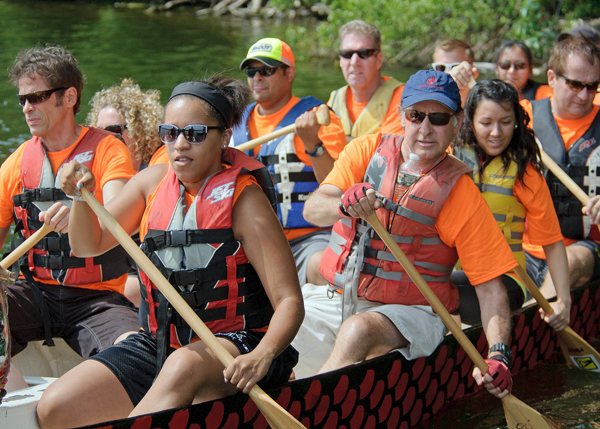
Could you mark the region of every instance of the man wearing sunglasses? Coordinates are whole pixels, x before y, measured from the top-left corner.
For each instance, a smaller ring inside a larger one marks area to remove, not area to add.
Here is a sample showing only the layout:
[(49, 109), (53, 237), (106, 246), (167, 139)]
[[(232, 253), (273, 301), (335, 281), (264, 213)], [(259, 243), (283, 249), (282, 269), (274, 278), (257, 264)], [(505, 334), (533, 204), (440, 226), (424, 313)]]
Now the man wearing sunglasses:
[(397, 108), (400, 102), (402, 91), (404, 85), (392, 77), (381, 76), (381, 70), (383, 59), (381, 48), (381, 37), (378, 28), (361, 20), (355, 20), (345, 24), (339, 29), (340, 47), (339, 55), (341, 68), (347, 85), (332, 92), (328, 104), (340, 118), (348, 141), (360, 135), (382, 132), (402, 134)]
[[(600, 47), (582, 36), (566, 35), (553, 47), (549, 61), (548, 82), (554, 93), (550, 98), (535, 101), (522, 100), (521, 103), (532, 119), (532, 127), (544, 151), (567, 172), (592, 200), (584, 210), (586, 215), (593, 211), (593, 218), (582, 214), (582, 205), (552, 173), (548, 172), (547, 180), (561, 226), (568, 257), (571, 287), (578, 287), (600, 278), (600, 233), (596, 224), (599, 205), (600, 185), (599, 175), (600, 165), (600, 108), (592, 103), (600, 83)], [(557, 295), (551, 277), (547, 274), (548, 269), (544, 253), (539, 246), (530, 245), (525, 234), (523, 246), (527, 257), (527, 269), (546, 297)]]
[[(518, 265), (485, 201), (470, 177), (471, 169), (446, 151), (461, 125), (463, 117), (458, 87), (449, 74), (432, 70), (422, 70), (410, 77), (403, 91), (400, 113), (405, 135), (380, 134), (363, 136), (351, 141), (341, 154), (332, 171), (306, 203), (305, 217), (319, 226), (333, 225), (332, 240), (321, 261), (320, 270), (329, 283), (329, 287), (307, 285), (303, 290), (306, 313), (303, 324), (292, 345), (300, 352), (300, 360), (294, 371), (300, 377), (328, 371), (378, 356), (398, 348), (408, 360), (430, 355), (443, 339), (447, 330), (407, 274), (364, 219), (375, 210), (379, 219), (451, 313), (458, 307), (458, 293), (449, 278), (458, 255), (476, 289), (481, 308), (483, 324), (490, 348), (487, 362), (491, 369), (483, 381), (492, 394), (503, 396), (510, 390), (510, 355), (506, 347), (510, 331), (508, 298), (499, 276)], [(397, 186), (400, 165), (413, 153), (418, 155), (422, 176), (408, 188)], [(482, 382), (481, 374), (475, 369), (474, 375), (478, 383)]]
[(122, 294), (129, 266), (124, 250), (119, 247), (95, 258), (77, 258), (71, 256), (67, 232), (71, 201), (60, 189), (57, 178), (60, 167), (73, 160), (85, 163), (97, 174), (95, 196), (101, 203), (111, 200), (133, 174), (129, 150), (109, 132), (77, 125), (75, 115), (79, 110), (84, 79), (77, 62), (70, 52), (58, 45), (25, 50), (19, 53), (9, 73), (10, 80), (18, 89), (17, 97), (33, 138), (22, 144), (0, 167), (0, 244), (4, 243), (9, 233), (11, 224), (16, 221), (16, 240), (27, 238), (46, 224), (53, 230), (34, 247), (20, 263), (22, 278), (7, 288), (12, 355), (22, 352), (29, 341), (45, 340), (47, 345), (53, 345), (52, 337), (62, 337), (77, 353), (86, 358), (110, 346), (124, 333), (138, 330), (137, 313), (133, 306)]
[(273, 140), (254, 149), (250, 155), (254, 156), (267, 166), (276, 186), (278, 202), (277, 213), (293, 252), (301, 285), (306, 283), (325, 284), (318, 270), (319, 260), (329, 241), (330, 231), (315, 227), (303, 218), (302, 211), (309, 193), (315, 190), (331, 169), (334, 161), (347, 142), (339, 118), (330, 111), (330, 125), (322, 127), (317, 121), (314, 109), (324, 103), (311, 96), (299, 98), (292, 94), (292, 85), (295, 74), (295, 60), (292, 50), (285, 42), (275, 38), (266, 38), (260, 40), (250, 47), (247, 57), (240, 63), (240, 69), (244, 70), (255, 102), (247, 107), (240, 127), (234, 128), (231, 144), (235, 146), (270, 133), (275, 130), (295, 123), (295, 132)]
[(461, 95), (462, 104), (464, 105), (470, 89), (470, 85), (473, 80), (477, 78), (479, 73), (473, 64), (474, 60), (474, 52), (469, 44), (459, 39), (447, 39), (437, 44), (432, 55), (433, 62), (431, 66), (432, 69), (445, 72), (450, 74), (458, 85)]

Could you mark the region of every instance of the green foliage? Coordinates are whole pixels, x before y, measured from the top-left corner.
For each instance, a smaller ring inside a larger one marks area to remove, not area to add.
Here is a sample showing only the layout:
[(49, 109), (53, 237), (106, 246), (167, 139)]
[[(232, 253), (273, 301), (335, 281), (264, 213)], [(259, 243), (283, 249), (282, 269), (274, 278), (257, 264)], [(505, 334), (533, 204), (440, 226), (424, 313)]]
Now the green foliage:
[[(316, 31), (316, 37), (309, 37), (313, 30), (297, 26), (290, 27), (286, 34), (290, 41), (307, 47), (318, 53), (333, 56), (339, 47), (337, 31), (342, 24), (354, 19), (362, 19), (377, 26), (382, 34), (384, 56), (394, 63), (425, 65), (430, 61), (435, 44), (444, 39), (453, 38), (465, 40), (473, 46), (478, 61), (491, 61), (495, 51), (502, 41), (513, 38), (523, 40), (531, 48), (538, 60), (545, 61), (562, 25), (570, 26), (564, 20), (570, 21), (600, 16), (600, 3), (596, 0), (398, 0), (391, 1), (371, 0), (321, 0), (331, 9), (327, 21), (319, 24)], [(317, 0), (271, 0), (270, 5), (285, 9), (294, 5), (308, 7), (318, 2)]]

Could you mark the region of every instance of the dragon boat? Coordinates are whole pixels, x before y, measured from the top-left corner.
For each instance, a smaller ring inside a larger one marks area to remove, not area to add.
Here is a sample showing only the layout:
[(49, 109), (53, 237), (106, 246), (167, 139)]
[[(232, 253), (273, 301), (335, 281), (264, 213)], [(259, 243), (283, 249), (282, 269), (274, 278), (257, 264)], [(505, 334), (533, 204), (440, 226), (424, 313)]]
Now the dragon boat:
[[(473, 363), (453, 337), (449, 334), (431, 356), (408, 361), (397, 351), (380, 357), (324, 374), (291, 382), (266, 392), (308, 428), (391, 428), (409, 429), (424, 422), (440, 411), (446, 403), (481, 390), (472, 377)], [(220, 429), (240, 427), (258, 429), (267, 428), (268, 424), (250, 398), (240, 393), (234, 396), (179, 409), (172, 409), (149, 415), (104, 423), (87, 427), (101, 429), (174, 429), (195, 428)], [(539, 317), (537, 305), (531, 305), (512, 314), (512, 329), (510, 346), (514, 356), (512, 374), (516, 376), (542, 362), (555, 362), (563, 359), (555, 332)], [(570, 327), (588, 342), (599, 337), (600, 321), (600, 291), (599, 282), (572, 291), (572, 306)], [(465, 333), (483, 356), (486, 352), (487, 342), (481, 325), (466, 328)], [(598, 363), (591, 359), (579, 359), (573, 363), (584, 369), (596, 370)]]
[[(473, 363), (453, 337), (449, 334), (431, 356), (408, 361), (397, 351), (365, 362), (313, 377), (293, 381), (266, 392), (308, 428), (391, 428), (409, 429), (425, 422), (438, 412), (449, 402), (481, 390), (472, 377)], [(101, 429), (191, 429), (268, 428), (267, 422), (251, 399), (246, 395), (240, 393), (233, 396), (184, 408), (168, 410), (148, 415), (103, 423), (86, 427)], [(555, 332), (539, 317), (537, 305), (531, 305), (513, 313), (510, 347), (514, 355), (512, 373), (514, 377), (539, 363), (564, 361)], [(572, 306), (570, 327), (588, 342), (600, 337), (600, 283), (595, 283), (572, 291)], [(37, 385), (7, 395), (0, 406), (0, 426), (2, 427), (3, 408), (12, 410), (13, 416), (18, 416), (22, 428), (37, 427), (35, 415), (35, 403), (43, 391), (47, 379), (42, 379)], [(487, 342), (481, 324), (464, 329), (465, 333), (483, 356), (486, 350)], [(597, 370), (598, 363), (591, 359), (579, 359), (573, 363), (584, 369)], [(32, 396), (22, 407), (18, 403), (27, 395)]]

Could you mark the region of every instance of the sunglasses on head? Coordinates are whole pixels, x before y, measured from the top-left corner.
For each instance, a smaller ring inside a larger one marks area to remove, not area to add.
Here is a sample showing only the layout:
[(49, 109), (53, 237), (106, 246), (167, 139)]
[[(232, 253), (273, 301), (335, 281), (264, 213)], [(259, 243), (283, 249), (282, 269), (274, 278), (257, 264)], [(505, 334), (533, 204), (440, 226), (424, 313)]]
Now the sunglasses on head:
[(436, 62), (431, 64), (431, 68), (434, 70), (444, 72), (448, 72), (454, 68), (455, 67), (461, 64), (460, 62), (446, 63), (440, 62)]
[(512, 63), (508, 61), (506, 61), (498, 64), (498, 68), (499, 67), (503, 70), (508, 70), (512, 67), (516, 70), (523, 70), (527, 68), (527, 64), (522, 62)]
[(123, 132), (127, 129), (127, 125), (123, 124), (124, 125), (111, 125), (104, 127), (104, 130), (114, 133), (119, 134), (123, 134)]
[(431, 124), (435, 126), (443, 126), (448, 124), (452, 116), (456, 114), (444, 113), (426, 113), (419, 111), (410, 109), (405, 111), (405, 116), (407, 120), (413, 123), (420, 124), (424, 121), (425, 117), (428, 117)]
[(360, 48), (362, 49), (354, 50), (340, 50), (339, 52), (339, 56), (345, 59), (351, 59), (355, 53), (358, 55), (360, 59), (366, 59), (370, 57), (379, 51), (378, 49), (370, 49)]
[(18, 101), (21, 106), (24, 106), (27, 101), (32, 105), (38, 104), (43, 102), (49, 99), (54, 92), (67, 89), (70, 87), (61, 87), (47, 90), (39, 91), (27, 94), (17, 94)]
[(198, 144), (204, 142), (209, 130), (214, 129), (223, 129), (223, 126), (209, 126), (201, 124), (194, 124), (183, 127), (185, 128), (180, 128), (175, 125), (169, 124), (160, 124), (158, 127), (159, 138), (164, 143), (174, 143), (178, 138), (179, 134), (183, 133), (183, 135), (187, 142), (191, 144)]
[(271, 76), (275, 74), (278, 68), (282, 67), (282, 65), (273, 67), (265, 65), (266, 66), (256, 67), (257, 68), (247, 67), (245, 70), (246, 76), (250, 78), (254, 77), (257, 72), (261, 76), (266, 77)]
[(581, 92), (585, 88), (590, 93), (596, 93), (600, 84), (600, 81), (589, 83), (585, 83), (577, 80), (573, 80), (565, 77), (566, 76), (558, 75), (565, 80), (566, 84), (572, 91), (577, 92)]

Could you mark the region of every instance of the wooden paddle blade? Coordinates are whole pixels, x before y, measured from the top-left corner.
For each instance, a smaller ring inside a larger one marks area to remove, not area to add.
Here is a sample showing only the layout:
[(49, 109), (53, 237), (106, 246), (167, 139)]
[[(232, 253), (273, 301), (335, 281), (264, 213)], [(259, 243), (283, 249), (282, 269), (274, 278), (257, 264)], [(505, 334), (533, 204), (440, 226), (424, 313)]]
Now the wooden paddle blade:
[(249, 395), (265, 417), (272, 429), (305, 429), (307, 428), (268, 395), (259, 387), (256, 385), (249, 394)]
[(595, 349), (573, 330), (569, 326), (564, 330), (557, 333), (557, 334), (562, 351), (566, 359), (568, 365), (592, 372), (600, 373), (600, 353)]
[(525, 428), (540, 429), (558, 429), (558, 426), (553, 422), (545, 417), (535, 410), (513, 396), (510, 394), (501, 399), (503, 404), (505, 415), (509, 429), (521, 429)]

